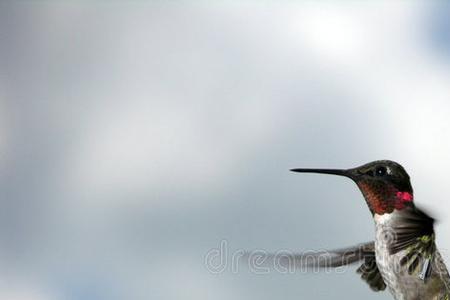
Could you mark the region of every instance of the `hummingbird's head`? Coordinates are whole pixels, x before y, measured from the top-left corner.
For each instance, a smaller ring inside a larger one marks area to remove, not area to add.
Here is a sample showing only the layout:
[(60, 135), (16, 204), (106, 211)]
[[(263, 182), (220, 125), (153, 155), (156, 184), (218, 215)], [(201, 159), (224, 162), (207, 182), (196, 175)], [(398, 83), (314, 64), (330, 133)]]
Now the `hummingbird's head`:
[(370, 209), (373, 214), (378, 214), (391, 213), (395, 209), (400, 210), (408, 206), (413, 206), (413, 192), (409, 177), (407, 173), (401, 165), (395, 162), (387, 160), (381, 160), (368, 163), (364, 165), (355, 168), (343, 170), (337, 169), (292, 169), (291, 171), (297, 172), (330, 174), (344, 176), (350, 178), (356, 183), (363, 194)]

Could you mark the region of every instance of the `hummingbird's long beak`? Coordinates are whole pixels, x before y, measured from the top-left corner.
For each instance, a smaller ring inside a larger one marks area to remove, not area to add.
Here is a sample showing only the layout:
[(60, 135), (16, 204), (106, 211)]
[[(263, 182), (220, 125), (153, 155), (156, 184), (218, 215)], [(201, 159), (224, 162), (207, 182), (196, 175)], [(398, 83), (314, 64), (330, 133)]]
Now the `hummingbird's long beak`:
[(329, 174), (341, 176), (344, 176), (349, 178), (354, 179), (354, 176), (352, 170), (334, 169), (322, 169), (304, 168), (294, 168), (296, 169), (291, 169), (290, 171), (302, 173), (310, 173)]

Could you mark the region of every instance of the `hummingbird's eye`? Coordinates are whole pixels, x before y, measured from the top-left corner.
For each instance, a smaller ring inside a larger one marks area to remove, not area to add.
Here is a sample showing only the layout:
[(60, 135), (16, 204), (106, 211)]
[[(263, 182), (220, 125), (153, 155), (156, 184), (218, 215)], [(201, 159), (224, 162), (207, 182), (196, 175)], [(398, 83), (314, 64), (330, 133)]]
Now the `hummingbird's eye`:
[(378, 167), (375, 172), (377, 176), (384, 176), (387, 172), (387, 171), (386, 167), (382, 166), (380, 167)]

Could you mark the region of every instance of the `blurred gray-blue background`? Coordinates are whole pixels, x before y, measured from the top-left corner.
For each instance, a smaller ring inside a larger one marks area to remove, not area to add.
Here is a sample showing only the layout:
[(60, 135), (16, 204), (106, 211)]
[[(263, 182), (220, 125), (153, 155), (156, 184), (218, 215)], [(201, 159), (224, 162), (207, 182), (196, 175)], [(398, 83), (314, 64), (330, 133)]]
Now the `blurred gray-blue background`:
[(353, 182), (337, 177), (292, 174), (287, 170), (294, 167), (352, 167), (377, 159), (393, 159), (403, 164), (412, 176), (416, 202), (440, 219), (437, 229), (439, 247), (450, 262), (450, 212), (448, 202), (450, 155), (450, 6), (444, 2), (293, 2), (252, 1), (114, 2), (22, 2), (0, 3), (0, 299), (54, 300), (156, 299), (391, 299), (388, 293), (373, 294), (351, 269), (343, 274), (253, 274), (244, 268), (234, 275), (229, 268), (220, 274), (210, 274), (204, 264), (205, 254), (225, 239), (231, 252), (237, 249), (302, 250), (343, 247), (373, 239), (373, 224), (363, 199)]

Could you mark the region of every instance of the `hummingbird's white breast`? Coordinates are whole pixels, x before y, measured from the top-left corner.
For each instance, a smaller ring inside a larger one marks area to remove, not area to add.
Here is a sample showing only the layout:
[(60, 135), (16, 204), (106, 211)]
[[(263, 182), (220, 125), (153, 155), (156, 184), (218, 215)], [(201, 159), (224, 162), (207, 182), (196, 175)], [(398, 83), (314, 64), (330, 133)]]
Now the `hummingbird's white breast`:
[(376, 214), (374, 216), (376, 236), (375, 237), (375, 252), (377, 265), (384, 280), (389, 289), (396, 300), (398, 300), (439, 299), (434, 297), (430, 298), (430, 292), (429, 288), (433, 285), (434, 278), (429, 280), (426, 285), (423, 280), (419, 278), (418, 274), (409, 274), (406, 266), (401, 266), (400, 261), (406, 254), (407, 250), (403, 250), (391, 255), (389, 252), (389, 245), (394, 242), (396, 235), (392, 228), (392, 221), (395, 216), (399, 212), (395, 210), (393, 213), (380, 215)]

